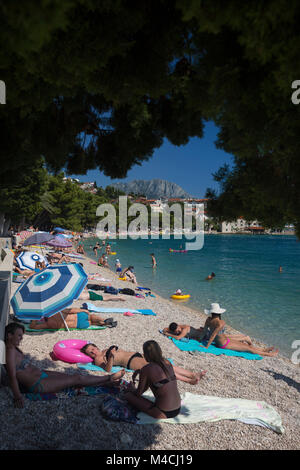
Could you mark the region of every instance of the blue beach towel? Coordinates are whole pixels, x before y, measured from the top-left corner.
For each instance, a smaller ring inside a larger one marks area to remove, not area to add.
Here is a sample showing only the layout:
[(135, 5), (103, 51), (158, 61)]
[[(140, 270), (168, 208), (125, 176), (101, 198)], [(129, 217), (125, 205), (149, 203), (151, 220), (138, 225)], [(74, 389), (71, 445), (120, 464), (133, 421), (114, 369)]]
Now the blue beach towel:
[[(82, 363), (78, 363), (77, 366), (81, 369), (97, 371), (106, 372), (108, 372), (104, 369), (92, 363), (86, 363), (88, 364)], [(119, 366), (113, 366), (110, 372), (108, 373), (115, 373), (121, 370), (121, 369), (125, 369), (125, 371), (130, 372), (134, 372), (134, 370), (129, 369)], [(169, 358), (168, 359), (173, 365), (173, 360)]]
[(106, 308), (94, 306), (94, 305), (88, 302), (84, 302), (86, 303), (83, 303), (82, 308), (86, 309), (93, 312), (100, 313), (122, 313), (129, 312), (137, 314), (147, 315), (151, 315), (156, 316), (156, 313), (149, 309), (143, 309), (117, 308)]
[[(205, 348), (206, 342), (200, 343), (196, 340), (191, 339), (183, 338), (183, 340), (178, 340), (174, 338), (170, 337), (177, 348), (183, 351), (200, 351), (204, 353), (208, 353), (216, 355), (221, 355), (223, 354), (229, 356), (242, 357), (249, 360), (261, 360), (262, 356), (255, 354), (247, 352), (241, 352), (235, 351), (228, 349), (222, 349), (215, 346), (211, 344), (208, 349)], [(161, 332), (162, 334), (162, 330), (158, 330)]]
[[(88, 363), (86, 364), (82, 363), (78, 363), (77, 365), (80, 369), (96, 371), (107, 372), (106, 370), (92, 363)], [(128, 372), (134, 372), (134, 371), (123, 367), (117, 366), (113, 366), (110, 372), (108, 373), (115, 373), (121, 370), (121, 369), (125, 369)]]

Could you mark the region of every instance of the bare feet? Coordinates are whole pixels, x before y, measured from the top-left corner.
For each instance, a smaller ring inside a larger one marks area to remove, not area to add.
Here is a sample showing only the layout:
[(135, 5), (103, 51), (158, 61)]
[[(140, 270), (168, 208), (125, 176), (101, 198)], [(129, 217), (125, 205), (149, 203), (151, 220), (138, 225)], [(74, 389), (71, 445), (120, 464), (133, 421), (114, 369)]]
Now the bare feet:
[(264, 349), (262, 354), (261, 355), (272, 357), (274, 357), (278, 355), (279, 349), (274, 350), (274, 347), (272, 347)]
[(203, 370), (205, 371), (201, 371), (200, 373), (196, 373), (195, 375), (197, 378), (199, 383), (199, 380), (203, 378), (207, 372), (207, 370)]
[(200, 380), (201, 379), (204, 377), (207, 371), (205, 370), (206, 371), (202, 371), (199, 373), (194, 373), (189, 382), (192, 385), (196, 385)]

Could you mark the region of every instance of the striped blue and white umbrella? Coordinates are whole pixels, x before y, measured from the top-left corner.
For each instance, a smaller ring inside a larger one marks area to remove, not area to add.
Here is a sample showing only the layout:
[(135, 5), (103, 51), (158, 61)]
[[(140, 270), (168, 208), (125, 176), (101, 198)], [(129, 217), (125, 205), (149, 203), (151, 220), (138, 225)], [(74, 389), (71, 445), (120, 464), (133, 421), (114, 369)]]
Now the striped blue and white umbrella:
[(21, 320), (38, 320), (44, 317), (49, 317), (70, 306), (75, 299), (77, 299), (87, 283), (88, 279), (87, 275), (81, 265), (70, 263), (71, 264), (55, 265), (49, 266), (39, 273), (34, 274), (29, 278), (20, 286), (11, 300), (11, 304), (16, 317)]
[(20, 269), (29, 269), (34, 270), (35, 268), (35, 264), (37, 261), (42, 262), (44, 262), (47, 267), (48, 263), (48, 262), (46, 258), (42, 255), (35, 252), (29, 251), (23, 251), (16, 259), (17, 262)]

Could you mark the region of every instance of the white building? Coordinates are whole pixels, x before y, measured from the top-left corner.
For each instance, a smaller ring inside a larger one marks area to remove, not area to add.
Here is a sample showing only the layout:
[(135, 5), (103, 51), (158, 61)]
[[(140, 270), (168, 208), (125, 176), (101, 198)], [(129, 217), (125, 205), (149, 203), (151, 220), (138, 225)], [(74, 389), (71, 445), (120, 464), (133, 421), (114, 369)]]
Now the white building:
[(236, 220), (231, 222), (222, 222), (221, 227), (221, 232), (224, 233), (229, 233), (259, 231), (263, 231), (264, 229), (257, 220), (249, 222), (242, 217), (241, 217)]

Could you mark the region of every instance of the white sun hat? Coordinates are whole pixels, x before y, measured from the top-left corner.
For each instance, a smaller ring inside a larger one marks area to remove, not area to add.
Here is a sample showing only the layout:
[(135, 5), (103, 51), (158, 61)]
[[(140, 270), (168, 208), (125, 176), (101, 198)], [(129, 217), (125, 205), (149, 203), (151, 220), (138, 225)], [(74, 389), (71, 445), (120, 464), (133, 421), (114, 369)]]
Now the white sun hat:
[(227, 309), (222, 309), (218, 303), (212, 303), (210, 307), (210, 309), (204, 309), (205, 314), (209, 315), (213, 313), (217, 314), (221, 314), (225, 312), (226, 310)]

